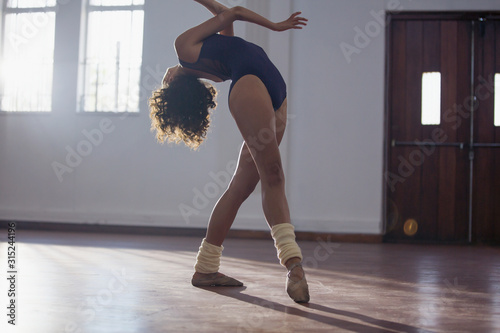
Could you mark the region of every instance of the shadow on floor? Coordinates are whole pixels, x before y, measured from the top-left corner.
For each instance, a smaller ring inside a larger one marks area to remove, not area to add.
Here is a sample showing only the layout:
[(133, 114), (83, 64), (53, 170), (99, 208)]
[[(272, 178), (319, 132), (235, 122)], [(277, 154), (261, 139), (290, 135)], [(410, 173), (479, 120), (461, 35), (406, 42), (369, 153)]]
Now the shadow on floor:
[[(258, 305), (267, 309), (305, 318), (339, 328), (347, 331), (358, 332), (397, 332), (420, 333), (433, 333), (431, 331), (400, 323), (379, 319), (348, 311), (335, 309), (315, 303), (297, 304), (297, 306), (304, 308), (303, 310), (294, 306), (288, 306), (258, 297), (242, 293), (247, 287), (199, 287), (198, 288), (254, 305)], [(306, 310), (310, 309), (326, 313), (325, 315)], [(337, 318), (341, 316), (350, 318), (354, 320), (345, 319)], [(360, 323), (354, 321), (360, 321), (367, 324)], [(326, 315), (330, 314), (336, 317)]]

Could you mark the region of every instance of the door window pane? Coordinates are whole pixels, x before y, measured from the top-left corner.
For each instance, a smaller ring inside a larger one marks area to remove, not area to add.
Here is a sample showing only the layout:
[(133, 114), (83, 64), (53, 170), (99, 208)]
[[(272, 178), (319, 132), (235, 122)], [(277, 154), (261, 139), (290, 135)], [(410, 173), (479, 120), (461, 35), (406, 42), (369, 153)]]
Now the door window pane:
[(496, 126), (500, 126), (500, 73), (496, 73), (495, 76), (494, 89), (494, 125)]
[(421, 114), (422, 112), (421, 121), (422, 125), (439, 125), (441, 117), (441, 74), (438, 72), (424, 72), (422, 75), (422, 100), (421, 107), (422, 107)]

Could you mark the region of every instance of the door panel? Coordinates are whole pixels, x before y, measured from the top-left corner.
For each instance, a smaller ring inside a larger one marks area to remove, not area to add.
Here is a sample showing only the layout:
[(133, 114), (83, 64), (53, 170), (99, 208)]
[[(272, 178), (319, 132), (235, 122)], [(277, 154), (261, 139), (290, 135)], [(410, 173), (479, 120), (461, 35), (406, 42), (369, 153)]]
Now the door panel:
[[(441, 72), (441, 23), (438, 21), (427, 21), (423, 26), (423, 48), (422, 52), (423, 62), (423, 71), (432, 72)], [(433, 187), (423, 187), (421, 196), (422, 198), (421, 206), (427, 209), (420, 210), (421, 214), (418, 226), (417, 234), (413, 237), (420, 239), (432, 239), (436, 237), (438, 230), (438, 226), (435, 222), (439, 209), (438, 203), (439, 197), (439, 192)], [(440, 149), (432, 151), (428, 149), (422, 172), (422, 179), (431, 184), (439, 184), (439, 169), (441, 156)], [(422, 134), (422, 138), (432, 138), (432, 134), (438, 126), (428, 125), (430, 126), (421, 126)], [(421, 105), (419, 100), (419, 107), (415, 112), (420, 115)], [(417, 119), (418, 123), (420, 123), (420, 119)], [(407, 235), (403, 234), (407, 237), (412, 237)]]
[[(461, 143), (466, 142), (468, 119), (460, 119), (460, 106), (470, 92), (470, 40), (470, 23), (462, 21), (418, 20), (396, 20), (390, 21), (389, 62), (389, 81), (388, 158), (386, 175), (387, 189), (387, 219), (385, 241), (454, 242), (466, 242), (468, 227), (468, 180), (462, 175), (468, 173), (468, 152)], [(441, 120), (439, 125), (421, 125), (422, 72), (441, 72)], [(465, 88), (459, 81), (465, 81)]]
[(473, 199), (473, 223), (472, 234), (473, 240), (479, 243), (500, 243), (500, 127), (494, 127), (494, 73), (500, 73), (500, 20), (484, 20), (477, 23), (475, 29), (475, 34), (477, 42), (476, 57), (477, 78), (475, 84), (475, 93), (477, 101), (474, 119), (474, 148)]
[[(443, 131), (446, 138), (445, 143), (465, 143), (467, 139), (468, 121), (460, 115), (461, 108), (470, 92), (470, 70), (471, 66), (470, 59), (470, 22), (464, 21), (441, 21), (441, 62), (442, 84), (441, 124), (437, 127), (436, 131)], [(468, 153), (463, 147), (450, 146), (452, 147), (435, 147), (440, 151), (439, 172), (438, 192), (438, 213), (436, 222), (438, 230), (436, 236), (432, 241), (462, 242), (467, 239), (468, 211), (467, 201), (462, 200), (467, 200), (468, 186), (467, 176), (468, 166)], [(422, 207), (423, 211), (428, 208)], [(427, 186), (424, 182), (423, 186)]]

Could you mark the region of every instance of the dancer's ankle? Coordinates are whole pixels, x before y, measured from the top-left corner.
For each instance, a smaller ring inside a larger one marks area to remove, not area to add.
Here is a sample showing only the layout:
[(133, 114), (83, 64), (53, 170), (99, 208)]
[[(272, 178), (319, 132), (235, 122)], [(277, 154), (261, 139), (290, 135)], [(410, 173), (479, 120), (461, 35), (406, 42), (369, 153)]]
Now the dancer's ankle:
[(297, 263), (300, 263), (301, 261), (302, 260), (298, 257), (294, 257), (289, 259), (288, 259), (285, 264), (285, 265), (287, 269), (288, 270), (289, 270), (291, 266)]

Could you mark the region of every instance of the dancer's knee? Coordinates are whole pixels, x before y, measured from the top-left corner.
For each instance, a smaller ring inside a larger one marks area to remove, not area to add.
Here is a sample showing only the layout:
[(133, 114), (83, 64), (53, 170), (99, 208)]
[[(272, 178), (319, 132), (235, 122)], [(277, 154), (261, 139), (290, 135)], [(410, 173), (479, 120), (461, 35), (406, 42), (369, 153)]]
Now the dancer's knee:
[(275, 161), (264, 164), (261, 177), (261, 181), (266, 185), (270, 187), (275, 187), (283, 185), (285, 180), (282, 166), (280, 161)]

